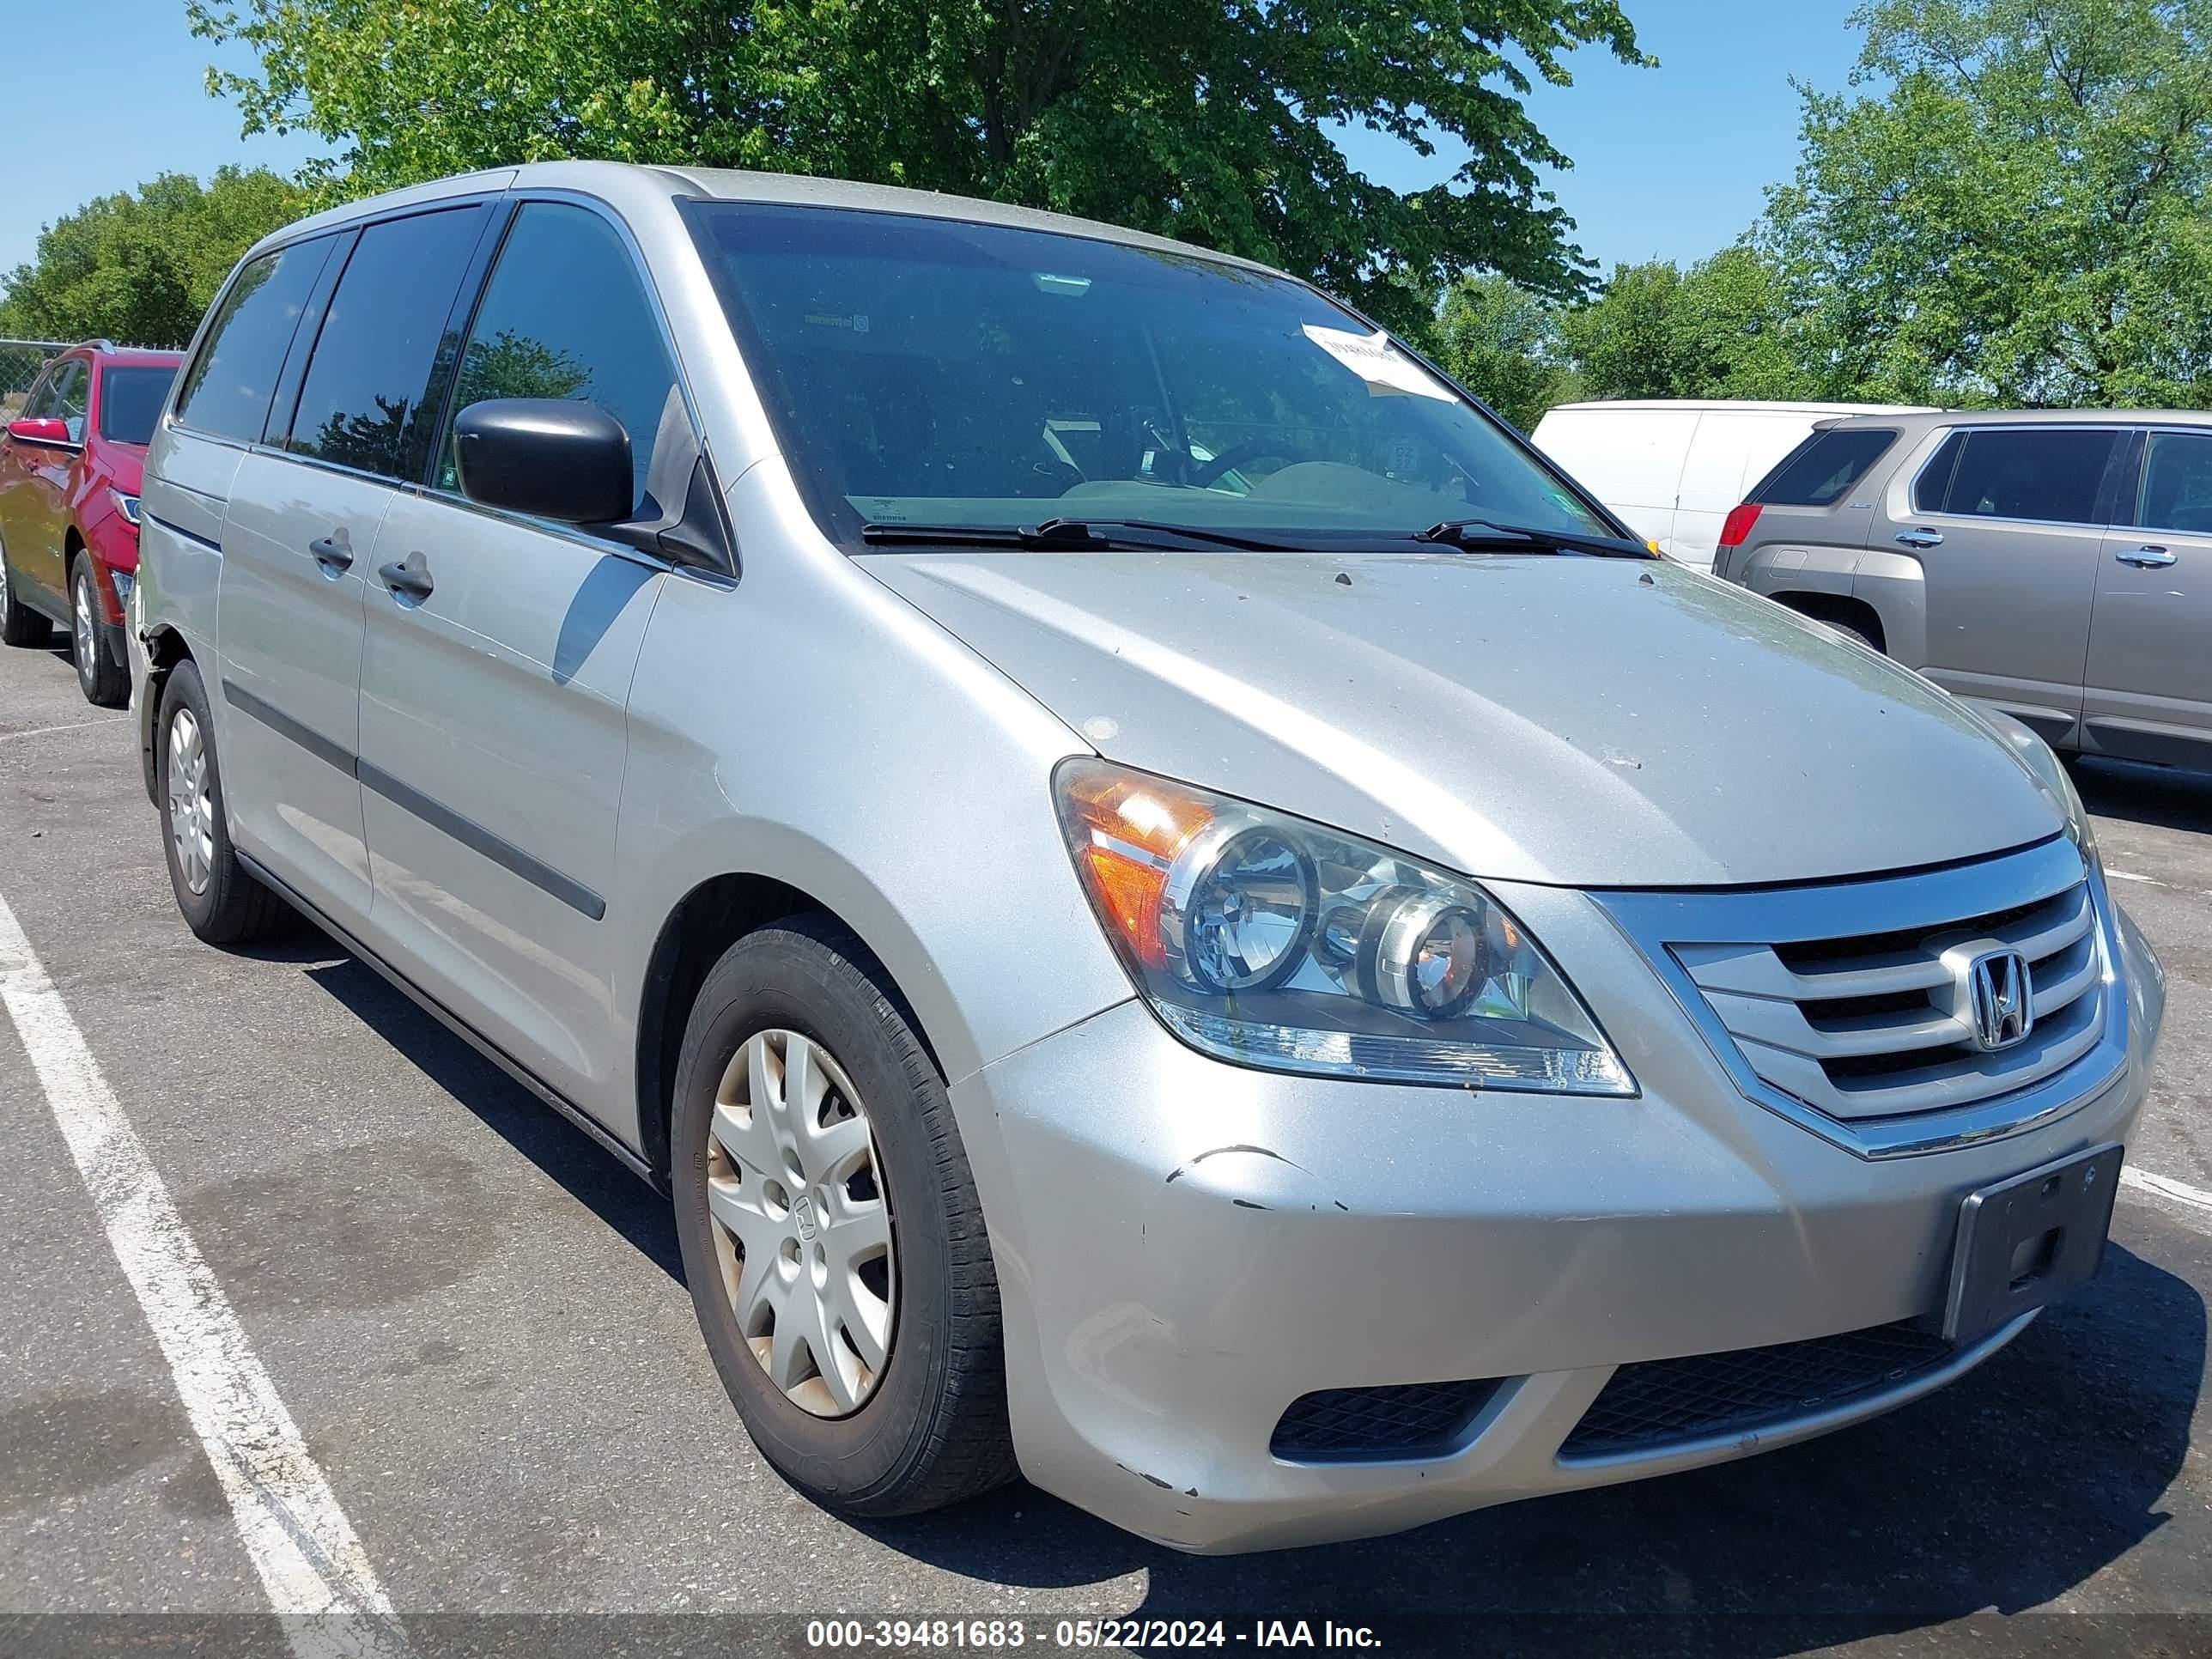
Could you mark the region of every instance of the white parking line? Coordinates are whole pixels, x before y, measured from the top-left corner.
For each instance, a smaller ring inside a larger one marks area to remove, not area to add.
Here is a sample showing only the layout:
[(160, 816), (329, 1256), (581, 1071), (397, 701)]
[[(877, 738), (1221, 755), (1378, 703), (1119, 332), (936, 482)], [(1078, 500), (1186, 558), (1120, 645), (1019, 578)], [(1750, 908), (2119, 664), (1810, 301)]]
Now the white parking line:
[(2135, 1187), (2181, 1203), (2212, 1212), (2212, 1193), (2165, 1176), (2124, 1165), (2121, 1175), (2121, 1185)]
[(14, 742), (54, 733), (73, 732), (105, 725), (119, 723), (129, 717), (118, 714), (84, 720), (0, 733), (0, 743)]
[(148, 1153), (4, 898), (0, 898), (0, 1000), (13, 1020), (120, 1265), (167, 1358), (186, 1411), (230, 1504), (238, 1532), (298, 1659), (410, 1659), (413, 1650), (359, 1540), (174, 1206)]
[(2212, 889), (2199, 889), (2180, 888), (2165, 881), (2142, 874), (2108, 869), (2105, 872), (2109, 879), (2185, 893), (2192, 893), (2205, 896), (2212, 896)]

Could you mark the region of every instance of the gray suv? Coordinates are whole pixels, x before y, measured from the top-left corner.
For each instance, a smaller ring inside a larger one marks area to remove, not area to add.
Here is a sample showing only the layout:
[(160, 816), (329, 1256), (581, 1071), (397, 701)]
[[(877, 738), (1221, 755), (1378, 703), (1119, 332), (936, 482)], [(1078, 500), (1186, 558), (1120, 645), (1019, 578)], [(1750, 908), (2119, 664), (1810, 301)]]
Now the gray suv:
[(311, 217), (251, 251), (204, 322), (151, 449), (131, 634), (141, 733), (179, 909), (202, 939), (231, 945), (310, 916), (672, 1198), (704, 1342), (764, 1456), (814, 1498), (857, 1516), (927, 1510), (1013, 1475), (1176, 1547), (1226, 1551), (1376, 1532), (1491, 1503), (1711, 1463), (1851, 1424), (1959, 1377), (2094, 1271), (2163, 1012), (2158, 965), (2110, 896), (2078, 799), (2043, 743), (1770, 604), (1653, 558), (1575, 483), (1389, 335), (1297, 280), (1203, 250), (1009, 207), (785, 177), (561, 163), (472, 175)]
[(1725, 523), (1713, 572), (1850, 633), (1954, 692), (2010, 713), (2060, 749), (2212, 769), (2212, 582), (2195, 580), (2212, 572), (2212, 414), (2035, 411), (1863, 416), (1826, 423), (1765, 478)]

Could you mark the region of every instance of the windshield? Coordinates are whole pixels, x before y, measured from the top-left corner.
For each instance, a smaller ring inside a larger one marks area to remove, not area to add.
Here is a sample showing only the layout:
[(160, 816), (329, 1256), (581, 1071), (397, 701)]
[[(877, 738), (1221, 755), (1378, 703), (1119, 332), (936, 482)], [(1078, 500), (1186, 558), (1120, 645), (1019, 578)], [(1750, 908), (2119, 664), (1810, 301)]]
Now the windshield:
[(1382, 337), (1302, 284), (1203, 258), (1075, 236), (871, 211), (726, 203), (692, 204), (697, 237), (787, 454), (827, 534), (849, 545), (866, 525), (1019, 526), (1055, 518), (1130, 520), (1310, 537), (1411, 534), (1447, 520), (1473, 519), (1583, 536), (1618, 535), (1504, 431)]
[(102, 372), (100, 428), (103, 439), (141, 447), (149, 444), (157, 416), (177, 372), (174, 366), (111, 367)]

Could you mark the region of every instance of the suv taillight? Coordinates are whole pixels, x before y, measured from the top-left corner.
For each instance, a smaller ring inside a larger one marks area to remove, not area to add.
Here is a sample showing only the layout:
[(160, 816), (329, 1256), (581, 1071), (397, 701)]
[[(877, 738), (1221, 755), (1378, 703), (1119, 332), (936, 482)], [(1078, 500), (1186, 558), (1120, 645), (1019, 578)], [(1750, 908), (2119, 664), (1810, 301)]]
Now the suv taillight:
[(1758, 503), (1747, 502), (1735, 507), (1727, 515), (1719, 534), (1717, 546), (1724, 549), (1735, 547), (1741, 544), (1747, 538), (1754, 526), (1761, 510)]

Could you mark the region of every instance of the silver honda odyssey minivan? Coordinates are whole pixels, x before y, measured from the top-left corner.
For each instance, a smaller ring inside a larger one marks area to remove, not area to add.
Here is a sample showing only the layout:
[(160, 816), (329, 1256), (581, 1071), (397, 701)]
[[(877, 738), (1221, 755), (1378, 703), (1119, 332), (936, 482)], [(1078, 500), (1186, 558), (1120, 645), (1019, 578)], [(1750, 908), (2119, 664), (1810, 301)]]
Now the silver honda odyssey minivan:
[(931, 1509), (1015, 1475), (1168, 1545), (1224, 1552), (1374, 1533), (1507, 1499), (1695, 1467), (1843, 1427), (1959, 1378), (2095, 1271), (2164, 1006), (2158, 964), (2110, 895), (2075, 793), (2034, 735), (1747, 592), (1654, 558), (1580, 488), (1407, 348), (1300, 281), (1202, 249), (1006, 206), (776, 176), (560, 162), (466, 176), (310, 217), (251, 251), (204, 323), (150, 452), (131, 635), (141, 740), (180, 909), (202, 939), (234, 945), (310, 917), (671, 1197), (706, 1346), (762, 1454), (811, 1498), (858, 1516)]

